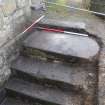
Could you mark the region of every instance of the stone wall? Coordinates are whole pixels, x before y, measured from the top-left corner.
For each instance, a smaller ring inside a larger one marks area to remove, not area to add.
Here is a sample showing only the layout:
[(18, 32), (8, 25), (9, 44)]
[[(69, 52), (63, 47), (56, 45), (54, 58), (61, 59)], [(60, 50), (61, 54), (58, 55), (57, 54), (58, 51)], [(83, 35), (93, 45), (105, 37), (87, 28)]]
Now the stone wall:
[(10, 68), (9, 70), (10, 63), (12, 60), (12, 59), (16, 58), (16, 55), (18, 55), (20, 45), (20, 41), (19, 40), (22, 36), (22, 35), (18, 33), (20, 33), (28, 26), (30, 25), (29, 18), (30, 20), (31, 12), (30, 8), (31, 2), (31, 0), (0, 0), (0, 86), (1, 86), (3, 82), (7, 79), (10, 73)]
[(105, 13), (105, 0), (91, 0), (91, 4), (90, 9), (97, 12)]
[(85, 9), (89, 9), (90, 8), (90, 4), (91, 0), (82, 0), (83, 6)]

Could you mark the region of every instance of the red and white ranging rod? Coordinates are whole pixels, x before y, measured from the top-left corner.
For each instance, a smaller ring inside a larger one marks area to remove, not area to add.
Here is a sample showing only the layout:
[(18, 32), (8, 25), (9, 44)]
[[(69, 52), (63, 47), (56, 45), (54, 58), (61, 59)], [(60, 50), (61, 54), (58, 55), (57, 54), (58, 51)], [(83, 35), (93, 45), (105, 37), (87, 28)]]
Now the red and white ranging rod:
[(32, 23), (32, 25), (30, 26), (21, 33), (22, 34), (23, 34), (28, 31), (35, 25), (45, 17), (45, 15), (42, 16)]
[[(68, 34), (74, 35), (83, 36), (87, 37), (88, 35), (87, 34), (83, 34), (79, 33), (71, 32), (59, 29), (50, 28), (40, 27), (36, 27), (34, 28), (40, 29), (45, 31), (56, 32)], [(21, 34), (23, 34), (31, 29), (32, 29), (33, 25), (34, 26), (46, 16), (44, 15), (42, 16), (34, 22), (33, 23), (33, 24), (23, 31)]]
[(83, 34), (79, 33), (71, 32), (60, 29), (49, 28), (41, 27), (35, 27), (38, 29), (50, 32), (56, 32), (68, 34), (81, 36), (88, 37), (88, 35), (87, 34)]

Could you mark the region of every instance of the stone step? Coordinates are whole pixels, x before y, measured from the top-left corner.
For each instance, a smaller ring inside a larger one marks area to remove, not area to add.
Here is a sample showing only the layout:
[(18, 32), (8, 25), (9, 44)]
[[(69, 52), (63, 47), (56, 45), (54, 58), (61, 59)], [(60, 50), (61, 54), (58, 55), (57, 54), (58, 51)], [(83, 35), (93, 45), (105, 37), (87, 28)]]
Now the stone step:
[[(12, 63), (11, 68), (14, 73), (15, 71), (14, 76), (20, 78), (27, 80), (31, 82), (34, 82), (45, 85), (49, 85), (49, 86), (61, 88), (63, 90), (79, 91), (83, 89), (87, 85), (86, 83), (87, 77), (88, 79), (89, 74), (93, 74), (94, 76), (93, 78), (95, 78), (95, 74), (94, 66), (89, 64), (83, 65), (78, 64), (80, 65), (74, 64), (76, 65), (65, 64), (61, 62), (50, 62), (42, 60), (35, 58), (19, 56), (17, 60)], [(91, 81), (90, 79), (89, 81)]]
[(63, 21), (56, 19), (50, 19), (46, 17), (42, 19), (38, 24), (38, 26), (45, 27), (54, 28), (59, 29), (63, 29), (67, 31), (69, 31), (81, 33), (86, 33), (86, 24), (83, 22), (67, 21), (66, 19), (66, 21), (62, 20)]
[(34, 32), (23, 42), (24, 50), (25, 53), (28, 54), (36, 56), (46, 57), (52, 59), (62, 59), (60, 58), (68, 60), (74, 59), (79, 60), (83, 59), (81, 60), (86, 60), (91, 61), (98, 57), (97, 56), (99, 52), (100, 48), (97, 42), (93, 39), (89, 37), (85, 37), (81, 36), (71, 35), (60, 33), (49, 32), (43, 31), (39, 31), (37, 30)]
[[(54, 89), (43, 87), (45, 86), (30, 83), (22, 80), (17, 79), (13, 79), (11, 80), (7, 83), (6, 88), (7, 92), (8, 92), (17, 96), (26, 96), (35, 100), (36, 102), (41, 103), (44, 105), (51, 105), (49, 104), (54, 105), (81, 105), (83, 104), (83, 100), (81, 95), (77, 94), (73, 94), (72, 92), (64, 92), (58, 89)], [(27, 99), (28, 101), (28, 98)]]
[(41, 105), (39, 104), (34, 104), (36, 103), (22, 101), (21, 99), (11, 98), (13, 97), (9, 97), (5, 98), (5, 99), (0, 105)]

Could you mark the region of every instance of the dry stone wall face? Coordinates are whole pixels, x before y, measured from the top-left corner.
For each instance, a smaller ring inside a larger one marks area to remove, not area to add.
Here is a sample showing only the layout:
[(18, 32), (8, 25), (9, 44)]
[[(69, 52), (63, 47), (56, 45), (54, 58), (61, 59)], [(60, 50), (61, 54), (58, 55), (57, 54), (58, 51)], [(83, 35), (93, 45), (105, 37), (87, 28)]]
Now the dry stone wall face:
[(16, 37), (18, 37), (19, 33), (27, 27), (28, 20), (31, 15), (30, 4), (31, 4), (31, 0), (0, 0), (0, 86), (1, 86), (3, 82), (7, 79), (10, 73), (9, 66), (11, 59), (14, 59), (18, 53), (19, 47), (19, 42), (17, 42)]

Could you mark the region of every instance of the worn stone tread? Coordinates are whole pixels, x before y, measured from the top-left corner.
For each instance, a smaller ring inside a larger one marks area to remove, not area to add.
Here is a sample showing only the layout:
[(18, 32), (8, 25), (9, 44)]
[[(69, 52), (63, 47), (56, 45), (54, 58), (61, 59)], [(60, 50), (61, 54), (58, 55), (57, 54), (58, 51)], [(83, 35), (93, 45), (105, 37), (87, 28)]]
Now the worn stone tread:
[(44, 102), (46, 102), (50, 104), (50, 103), (56, 105), (80, 105), (82, 104), (82, 100), (81, 95), (75, 94), (68, 92), (64, 92), (58, 89), (47, 88), (41, 85), (39, 85), (27, 82), (22, 80), (17, 79), (13, 79), (11, 80), (6, 84), (6, 88), (8, 91), (15, 92), (18, 94), (19, 94), (34, 98), (36, 100), (40, 100)]
[[(52, 62), (45, 61), (35, 58), (21, 56), (13, 62), (11, 66), (12, 70), (16, 71), (18, 75), (20, 78), (20, 76), (24, 79), (23, 75), (27, 74), (26, 78), (28, 79), (28, 76), (30, 76), (38, 80), (39, 78), (39, 82), (43, 81), (41, 82), (47, 81), (47, 83), (54, 85), (58, 85), (60, 87), (65, 89), (69, 89), (69, 90), (73, 88), (75, 91), (75, 89), (80, 91), (80, 89), (83, 89), (84, 85), (86, 85), (87, 82), (86, 81), (88, 77), (89, 72), (90, 73), (94, 73), (94, 69), (93, 66), (90, 65), (86, 67), (86, 65), (82, 66), (78, 65), (78, 66), (75, 65), (73, 66), (69, 64)], [(19, 72), (21, 73), (18, 74), (18, 72)]]
[(87, 37), (73, 35), (69, 35), (61, 33), (48, 32), (44, 31), (37, 31), (37, 30), (31, 34), (24, 42), (23, 44), (24, 46), (29, 48), (36, 49), (46, 52), (54, 53), (55, 54), (62, 55), (68, 57), (68, 59), (72, 57), (76, 57), (81, 59), (92, 60), (92, 58), (94, 58), (97, 54), (98, 56), (98, 53), (100, 49), (99, 45), (98, 44), (94, 39)]
[[(67, 21), (61, 20), (63, 21), (56, 19), (58, 20), (54, 19), (50, 19), (45, 17), (46, 18), (44, 18), (37, 24), (40, 26), (44, 26), (45, 27), (46, 26), (54, 28), (58, 28), (67, 30), (71, 31), (70, 30), (75, 31), (78, 32), (76, 31), (80, 32), (78, 31), (82, 32), (85, 32), (86, 28), (86, 24), (83, 22), (75, 22)], [(75, 30), (73, 30), (73, 29), (74, 29)]]

